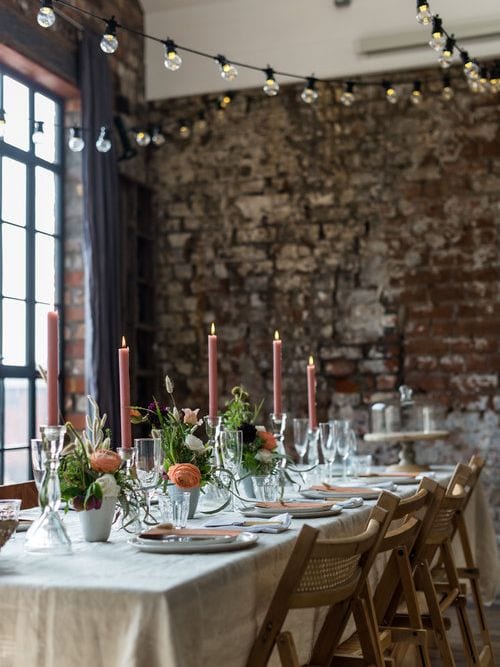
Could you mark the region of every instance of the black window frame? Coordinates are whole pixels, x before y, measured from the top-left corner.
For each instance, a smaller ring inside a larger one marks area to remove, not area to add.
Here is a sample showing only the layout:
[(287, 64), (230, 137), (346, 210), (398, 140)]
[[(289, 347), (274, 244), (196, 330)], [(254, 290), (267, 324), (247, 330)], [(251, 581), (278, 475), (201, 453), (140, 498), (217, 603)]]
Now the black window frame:
[[(8, 157), (25, 164), (27, 172), (26, 189), (26, 294), (24, 300), (26, 304), (26, 364), (22, 366), (5, 366), (0, 362), (0, 485), (5, 481), (5, 452), (28, 451), (27, 462), (26, 479), (33, 479), (29, 439), (39, 437), (39, 426), (36, 422), (36, 380), (42, 378), (35, 361), (35, 273), (34, 269), (35, 251), (35, 171), (37, 166), (52, 171), (56, 176), (56, 220), (54, 237), (55, 249), (55, 306), (59, 313), (59, 406), (63, 409), (64, 364), (63, 355), (64, 309), (63, 299), (64, 243), (64, 174), (65, 170), (64, 157), (64, 120), (65, 114), (64, 99), (47, 88), (0, 63), (0, 108), (3, 103), (3, 78), (5, 74), (29, 88), (29, 106), (30, 136), (29, 150), (25, 151), (0, 140), (0, 201), (2, 194), (2, 157)], [(5, 400), (4, 379), (28, 379), (28, 441), (24, 445), (5, 447)], [(31, 139), (34, 123), (34, 102), (36, 93), (40, 93), (55, 102), (57, 111), (54, 132), (56, 144), (56, 158), (53, 164), (35, 155), (35, 145)], [(4, 222), (1, 217), (0, 206), (0, 266), (2, 254), (2, 230)], [(3, 332), (3, 308), (0, 308), (0, 351)], [(0, 270), (0, 303), (3, 300), (2, 274)], [(9, 122), (8, 109), (5, 108), (7, 124)]]

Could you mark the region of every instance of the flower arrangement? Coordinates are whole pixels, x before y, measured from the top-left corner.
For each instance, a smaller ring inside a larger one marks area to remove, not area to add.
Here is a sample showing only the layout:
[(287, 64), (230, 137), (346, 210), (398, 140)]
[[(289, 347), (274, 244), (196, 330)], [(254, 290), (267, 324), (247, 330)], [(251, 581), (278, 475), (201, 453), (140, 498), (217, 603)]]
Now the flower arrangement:
[(80, 511), (101, 508), (103, 498), (116, 498), (122, 509), (122, 524), (124, 528), (136, 518), (140, 507), (144, 507), (144, 502), (136, 480), (128, 474), (124, 463), (118, 453), (110, 449), (110, 432), (104, 430), (107, 418), (105, 414), (101, 417), (96, 401), (89, 395), (89, 401), (93, 409), (93, 418), (86, 416), (86, 430), (80, 434), (69, 421), (66, 425), (67, 432), (73, 440), (62, 451), (59, 470), (59, 477), (62, 499), (66, 501), (67, 505), (71, 502), (75, 510)]
[(211, 447), (207, 447), (195, 434), (202, 421), (198, 416), (199, 409), (194, 410), (187, 408), (178, 409), (175, 402), (173, 382), (167, 375), (165, 381), (166, 390), (171, 402), (171, 406), (161, 406), (156, 399), (146, 408), (136, 407), (132, 408), (131, 417), (132, 423), (147, 423), (151, 427), (152, 435), (160, 437), (164, 457), (163, 464), (163, 479), (165, 484), (169, 481), (184, 490), (201, 487), (212, 481)]
[(241, 430), (243, 435), (243, 447), (242, 464), (251, 476), (267, 475), (273, 472), (283, 457), (278, 453), (277, 442), (274, 435), (256, 424), (262, 403), (252, 407), (249, 401), (249, 396), (243, 387), (237, 386), (232, 389), (232, 398), (228, 401), (222, 418), (224, 426), (236, 430)]

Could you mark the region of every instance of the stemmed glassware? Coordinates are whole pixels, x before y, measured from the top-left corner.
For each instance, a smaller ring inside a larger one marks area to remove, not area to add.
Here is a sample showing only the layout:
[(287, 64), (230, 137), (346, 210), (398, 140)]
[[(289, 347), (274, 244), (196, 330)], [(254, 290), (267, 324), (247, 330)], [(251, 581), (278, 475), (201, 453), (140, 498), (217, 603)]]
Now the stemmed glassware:
[(332, 420), (330, 423), (333, 433), (333, 437), (335, 442), (336, 448), (342, 460), (343, 467), (342, 468), (342, 480), (347, 481), (347, 460), (351, 452), (353, 441), (353, 437), (354, 433), (350, 427), (350, 422), (347, 420)]
[(207, 446), (213, 447), (212, 448), (215, 466), (220, 466), (219, 436), (222, 424), (222, 418), (218, 416), (214, 417), (208, 415), (204, 417), (205, 427), (208, 439)]
[(32, 438), (31, 441), (31, 459), (33, 476), (38, 492), (40, 492), (45, 466), (45, 461), (46, 457), (43, 439)]
[(309, 422), (308, 418), (294, 418), (293, 421), (294, 447), (299, 456), (299, 464), (304, 464), (304, 457), (307, 451), (309, 442)]
[(230, 473), (230, 510), (236, 511), (236, 504), (235, 500), (236, 486), (235, 478), (239, 473), (242, 461), (243, 447), (243, 435), (241, 430), (225, 430), (220, 433), (220, 449), (223, 467)]
[(138, 478), (146, 497), (148, 515), (150, 515), (150, 504), (153, 491), (159, 480), (160, 469), (161, 465), (161, 443), (160, 439), (154, 438), (140, 438), (134, 440), (135, 460), (135, 466)]
[(330, 422), (324, 422), (319, 424), (320, 439), (322, 452), (324, 459), (327, 463), (328, 469), (328, 480), (330, 484), (333, 480), (333, 465), (337, 451), (337, 442), (334, 436), (334, 430)]
[(29, 529), (26, 536), (26, 551), (33, 553), (69, 554), (72, 552), (70, 539), (62, 522), (58, 511), (61, 500), (61, 493), (58, 472), (60, 454), (62, 450), (66, 429), (64, 425), (59, 426), (44, 426), (40, 427), (42, 438), (42, 447), (45, 457), (45, 469), (39, 491), (39, 501), (42, 512), (41, 516), (35, 521)]
[[(286, 427), (287, 413), (271, 413), (270, 416), (272, 427), (272, 432), (276, 439), (278, 448), (278, 452), (285, 457), (286, 452), (284, 444), (284, 436)], [(282, 460), (286, 463), (285, 459)]]

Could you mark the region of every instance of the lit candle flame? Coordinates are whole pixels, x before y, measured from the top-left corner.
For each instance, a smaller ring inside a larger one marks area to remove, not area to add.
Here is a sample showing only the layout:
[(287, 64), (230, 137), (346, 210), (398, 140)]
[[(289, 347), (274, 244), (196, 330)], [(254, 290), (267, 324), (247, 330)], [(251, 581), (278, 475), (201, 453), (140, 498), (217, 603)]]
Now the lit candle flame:
[(314, 360), (312, 355), (310, 355), (309, 358), (309, 362), (308, 362), (310, 366), (313, 366), (314, 364)]
[(280, 340), (279, 331), (277, 330), (275, 330), (274, 337), (275, 340)]
[(126, 342), (125, 336), (122, 336), (122, 341), (121, 346), (122, 348), (126, 348), (127, 347)]
[(215, 324), (216, 323), (212, 322), (210, 332), (211, 335), (215, 335)]

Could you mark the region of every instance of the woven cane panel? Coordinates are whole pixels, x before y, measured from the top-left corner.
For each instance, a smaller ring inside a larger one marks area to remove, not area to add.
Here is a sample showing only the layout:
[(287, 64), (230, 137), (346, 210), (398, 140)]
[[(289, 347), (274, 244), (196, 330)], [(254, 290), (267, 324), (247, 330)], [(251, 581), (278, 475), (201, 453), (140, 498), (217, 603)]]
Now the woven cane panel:
[(297, 589), (296, 593), (308, 593), (332, 590), (340, 586), (351, 579), (358, 569), (360, 555), (356, 555), (345, 558), (311, 558)]
[(452, 520), (455, 513), (455, 509), (445, 509), (447, 510), (442, 510), (436, 515), (432, 529), (432, 533), (442, 533), (449, 532), (452, 526)]

